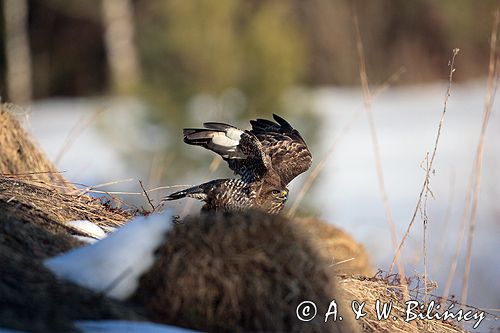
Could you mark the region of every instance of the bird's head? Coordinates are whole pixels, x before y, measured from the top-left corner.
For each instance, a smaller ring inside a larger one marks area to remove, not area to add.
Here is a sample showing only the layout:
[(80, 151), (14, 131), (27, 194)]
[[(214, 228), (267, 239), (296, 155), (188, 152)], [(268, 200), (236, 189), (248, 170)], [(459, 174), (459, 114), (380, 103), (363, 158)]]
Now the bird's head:
[(289, 192), (287, 187), (279, 181), (278, 182), (272, 181), (268, 181), (263, 184), (260, 195), (260, 205), (263, 210), (271, 214), (278, 214), (283, 208), (288, 197)]

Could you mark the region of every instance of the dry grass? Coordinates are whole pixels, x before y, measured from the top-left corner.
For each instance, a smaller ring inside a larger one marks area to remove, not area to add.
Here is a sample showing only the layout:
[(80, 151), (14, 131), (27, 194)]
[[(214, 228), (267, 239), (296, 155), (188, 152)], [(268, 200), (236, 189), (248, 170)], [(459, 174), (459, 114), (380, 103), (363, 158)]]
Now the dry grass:
[[(454, 49), (452, 57), (449, 64), (450, 69), (448, 79), (448, 86), (445, 97), (442, 115), (438, 127), (433, 151), (429, 160), (427, 157), (427, 164), (425, 171), (424, 181), (411, 219), (406, 231), (396, 251), (391, 265), (390, 272), (392, 272), (395, 263), (397, 263), (401, 250), (410, 233), (412, 227), (415, 221), (417, 214), (422, 208), (423, 199), (426, 200), (430, 190), (429, 191), (430, 174), (433, 169), (433, 164), (436, 154), (441, 133), (442, 127), (444, 123), (445, 115), (446, 114), (448, 101), (451, 91), (453, 75), (455, 71), (454, 62), (455, 58), (459, 51), (459, 49)], [(426, 222), (428, 221), (424, 221), (424, 227)]]
[(27, 223), (37, 223), (43, 225), (50, 230), (70, 229), (65, 223), (69, 221), (85, 219), (102, 226), (116, 227), (121, 225), (133, 216), (133, 212), (111, 207), (110, 203), (86, 195), (63, 177), (63, 176), (39, 149), (13, 115), (11, 110), (16, 108), (5, 104), (0, 107), (0, 209), (5, 216), (14, 216)]
[[(345, 276), (341, 278), (339, 285), (345, 293), (349, 299), (358, 300), (365, 303), (364, 310), (368, 314), (360, 319), (363, 328), (363, 332), (389, 332), (394, 333), (398, 332), (405, 333), (432, 332), (448, 333), (457, 332), (467, 332), (455, 324), (450, 322), (435, 320), (415, 320), (407, 323), (400, 315), (405, 313), (406, 307), (404, 303), (404, 290), (409, 286), (411, 298), (422, 302), (422, 296), (435, 287), (434, 283), (428, 283), (426, 288), (418, 285), (419, 279), (414, 278), (409, 280), (402, 284), (397, 276), (365, 278), (366, 277), (353, 277)], [(379, 300), (383, 303), (393, 302), (393, 309), (388, 320), (376, 320), (375, 300)], [(392, 314), (397, 314), (397, 320), (392, 320)]]
[(2, 214), (15, 216), (24, 221), (34, 223), (38, 223), (43, 225), (50, 229), (70, 228), (65, 223), (74, 220), (88, 220), (101, 226), (110, 227), (116, 227), (122, 225), (133, 216), (133, 212), (115, 208), (100, 199), (93, 198), (83, 195), (68, 194), (60, 191), (60, 187), (46, 182), (38, 181), (16, 177), (0, 177), (0, 210), (4, 211)]
[(0, 107), (0, 173), (5, 175), (22, 174), (27, 178), (40, 180), (65, 186), (67, 191), (75, 188), (58, 172), (56, 167), (50, 162), (42, 151), (41, 152), (14, 116), (13, 113), (16, 109), (15, 105), (3, 104)]

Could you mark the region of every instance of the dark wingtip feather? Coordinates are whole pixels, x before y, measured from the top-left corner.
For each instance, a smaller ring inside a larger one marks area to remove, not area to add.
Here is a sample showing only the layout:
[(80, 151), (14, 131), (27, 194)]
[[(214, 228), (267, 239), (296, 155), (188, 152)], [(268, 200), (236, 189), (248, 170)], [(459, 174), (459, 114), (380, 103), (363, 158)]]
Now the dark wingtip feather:
[(284, 128), (288, 130), (293, 130), (293, 127), (283, 118), (278, 115), (273, 113), (273, 119)]
[(199, 131), (199, 129), (191, 128), (184, 128), (183, 130), (183, 134), (185, 137), (195, 133)]

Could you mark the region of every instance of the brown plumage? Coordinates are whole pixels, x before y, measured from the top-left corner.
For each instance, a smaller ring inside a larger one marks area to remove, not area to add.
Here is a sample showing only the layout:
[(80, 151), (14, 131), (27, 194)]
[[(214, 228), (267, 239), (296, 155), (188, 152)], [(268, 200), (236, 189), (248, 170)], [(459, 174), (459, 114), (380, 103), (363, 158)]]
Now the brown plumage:
[(288, 196), (287, 186), (294, 178), (308, 169), (312, 162), (312, 156), (304, 140), (298, 131), (291, 126), (287, 121), (277, 115), (273, 115), (275, 122), (263, 119), (251, 120), (252, 130), (241, 130), (231, 125), (215, 122), (204, 123), (204, 129), (184, 129), (184, 142), (193, 145), (198, 145), (217, 153), (226, 161), (235, 174), (241, 176), (241, 179), (219, 179), (168, 195), (165, 200), (173, 200), (185, 197), (190, 197), (205, 201), (204, 210), (241, 210), (249, 208), (258, 208), (275, 215), (281, 211)]

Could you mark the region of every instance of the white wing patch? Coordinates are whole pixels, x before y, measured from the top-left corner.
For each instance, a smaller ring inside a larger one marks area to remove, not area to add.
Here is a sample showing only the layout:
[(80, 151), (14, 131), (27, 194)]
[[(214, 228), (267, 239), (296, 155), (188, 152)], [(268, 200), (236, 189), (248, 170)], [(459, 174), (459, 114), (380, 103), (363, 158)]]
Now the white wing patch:
[(225, 133), (215, 133), (212, 139), (212, 143), (216, 145), (222, 146), (235, 149), (235, 148), (239, 143), (239, 137), (236, 141), (230, 137), (226, 136)]

